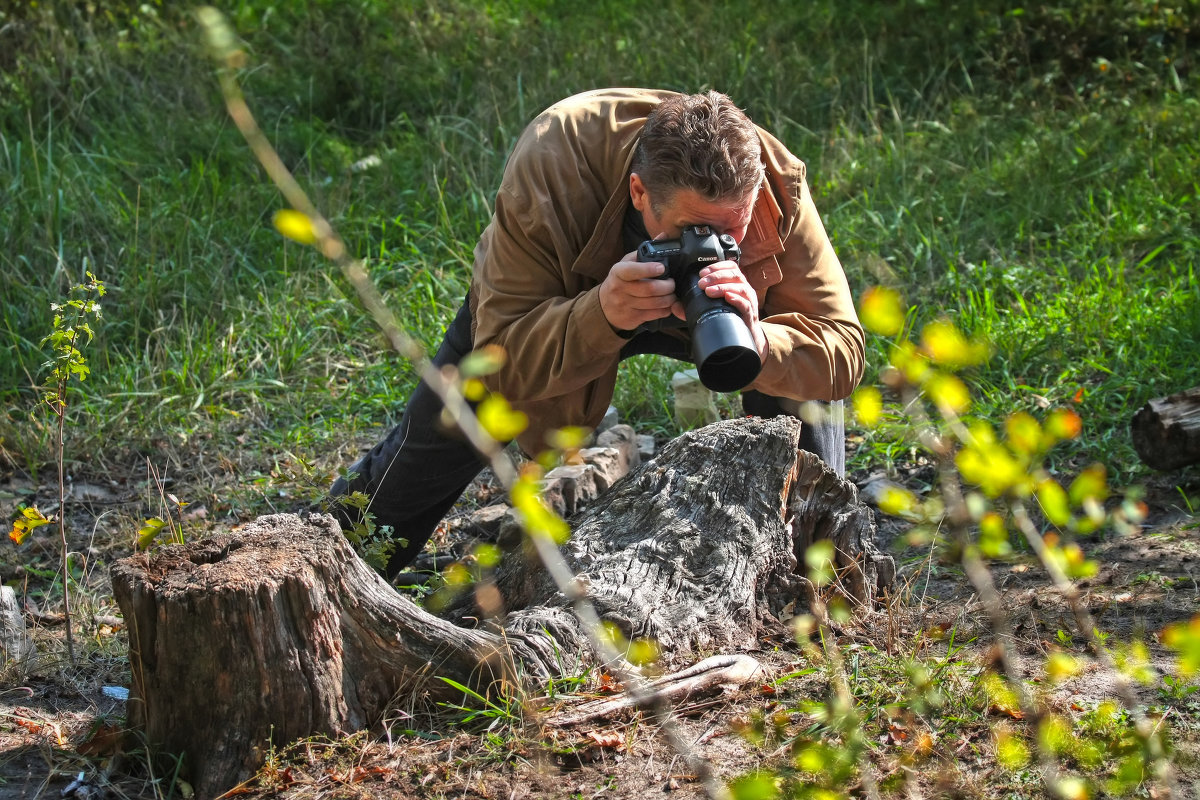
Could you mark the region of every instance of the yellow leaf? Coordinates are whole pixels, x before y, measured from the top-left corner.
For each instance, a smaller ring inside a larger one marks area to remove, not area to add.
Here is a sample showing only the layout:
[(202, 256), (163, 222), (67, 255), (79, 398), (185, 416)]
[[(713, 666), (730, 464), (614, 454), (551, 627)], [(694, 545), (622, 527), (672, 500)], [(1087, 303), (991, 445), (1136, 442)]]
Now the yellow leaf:
[(961, 449), (955, 456), (955, 463), (964, 479), (968, 482), (977, 486), (989, 497), (995, 498), (1011, 491), (1022, 495), (1027, 488), (1028, 476), (1022, 466), (1007, 449), (985, 439), (975, 441)]
[(51, 524), (51, 520), (46, 517), (34, 506), (27, 506), (20, 509), (20, 517), (13, 522), (13, 527), (9, 535), (10, 540), (20, 547), (34, 530), (44, 525)]
[(139, 530), (137, 535), (136, 548), (140, 550), (148, 549), (161, 532), (167, 523), (162, 519), (158, 517), (153, 517), (145, 520), (143, 525)]
[(930, 370), (929, 360), (926, 356), (918, 352), (913, 344), (906, 340), (891, 348), (889, 355), (889, 363), (902, 374), (906, 381), (914, 385), (920, 385), (928, 374)]
[(600, 629), (597, 633), (600, 639), (610, 647), (618, 652), (622, 652), (626, 650), (628, 645), (623, 633), (618, 625), (610, 620), (601, 621)]
[(1178, 665), (1179, 673), (1182, 678), (1189, 678), (1200, 669), (1200, 615), (1196, 615), (1187, 623), (1180, 622), (1169, 625), (1162, 631), (1161, 640), (1165, 646), (1178, 653)]
[(912, 513), (918, 508), (919, 502), (913, 493), (897, 485), (889, 484), (881, 492), (878, 502), (880, 510), (890, 515), (899, 516)]
[(569, 426), (552, 430), (547, 435), (547, 441), (553, 448), (563, 451), (569, 451), (581, 448), (587, 440), (588, 429), (578, 426)]
[(661, 657), (661, 650), (654, 639), (641, 637), (633, 640), (628, 647), (626, 658), (632, 664), (639, 667), (652, 665), (658, 662)]
[(1088, 784), (1084, 779), (1079, 777), (1070, 776), (1059, 778), (1054, 784), (1054, 789), (1056, 794), (1063, 800), (1087, 800), (1092, 796)]
[(274, 226), (281, 234), (301, 244), (312, 245), (316, 243), (318, 239), (312, 220), (304, 213), (291, 209), (282, 209), (275, 212), (273, 219)]
[(514, 509), (519, 513), (524, 528), (530, 535), (548, 537), (557, 544), (564, 544), (570, 536), (569, 526), (545, 502), (541, 494), (538, 481), (539, 473), (525, 472), (514, 484), (510, 493)]
[(1006, 730), (997, 730), (996, 735), (996, 753), (998, 762), (1006, 769), (1014, 771), (1024, 767), (1030, 759), (1029, 749), (1019, 737)]
[(1157, 681), (1159, 677), (1158, 673), (1151, 664), (1149, 651), (1144, 642), (1135, 640), (1127, 645), (1118, 645), (1113, 655), (1116, 666), (1119, 671), (1131, 679), (1145, 685), (1149, 685)]
[(771, 772), (760, 772), (741, 776), (734, 779), (729, 785), (729, 792), (733, 800), (775, 800), (781, 796), (780, 785), (780, 778)]
[(922, 348), (932, 361), (951, 367), (960, 367), (971, 363), (972, 351), (967, 338), (949, 320), (938, 320), (925, 326), (921, 335)]
[(1041, 721), (1037, 733), (1043, 750), (1057, 754), (1070, 751), (1075, 743), (1075, 738), (1071, 723), (1058, 714), (1046, 714)]
[(905, 316), (899, 292), (883, 287), (871, 287), (863, 295), (860, 307), (860, 315), (862, 323), (867, 330), (884, 336), (894, 336), (901, 332), (904, 326)]
[(502, 550), (496, 545), (488, 543), (479, 543), (474, 549), (474, 553), (477, 563), (484, 568), (491, 568), (496, 566), (502, 561)]
[(875, 426), (881, 418), (883, 405), (881, 392), (876, 387), (867, 386), (860, 388), (853, 393), (852, 404), (857, 420), (863, 425), (869, 428)]
[(936, 404), (943, 415), (960, 415), (969, 409), (971, 403), (970, 394), (965, 384), (956, 376), (946, 373), (936, 373), (926, 382), (924, 392)]
[(472, 577), (468, 568), (464, 565), (460, 563), (452, 563), (443, 570), (442, 576), (446, 583), (451, 586), (461, 586), (466, 585), (472, 582)]
[(474, 402), (478, 402), (484, 399), (487, 394), (486, 388), (482, 381), (476, 378), (469, 378), (463, 381), (462, 390), (463, 396), (469, 401)]
[(1082, 665), (1076, 658), (1065, 652), (1058, 651), (1050, 654), (1047, 660), (1046, 669), (1047, 675), (1050, 681), (1056, 684), (1082, 673)]
[(1005, 428), (1009, 445), (1015, 452), (1030, 455), (1038, 451), (1042, 445), (1043, 436), (1041, 426), (1033, 416), (1025, 412), (1016, 412), (1005, 419)]
[(503, 396), (496, 394), (491, 394), (481, 402), (477, 409), (476, 413), (479, 423), (492, 438), (499, 442), (507, 442), (512, 440), (528, 426), (528, 416), (522, 412), (514, 410)]

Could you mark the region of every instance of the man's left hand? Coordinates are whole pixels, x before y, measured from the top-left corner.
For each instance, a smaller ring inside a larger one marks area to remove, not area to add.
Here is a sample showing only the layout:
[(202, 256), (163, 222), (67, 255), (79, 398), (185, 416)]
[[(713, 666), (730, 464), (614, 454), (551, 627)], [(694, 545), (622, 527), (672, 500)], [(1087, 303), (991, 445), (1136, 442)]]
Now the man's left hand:
[(704, 267), (700, 272), (699, 286), (704, 290), (707, 296), (715, 298), (722, 297), (741, 315), (751, 332), (761, 359), (765, 360), (767, 352), (767, 340), (759, 319), (757, 294), (747, 280), (735, 261), (723, 261)]

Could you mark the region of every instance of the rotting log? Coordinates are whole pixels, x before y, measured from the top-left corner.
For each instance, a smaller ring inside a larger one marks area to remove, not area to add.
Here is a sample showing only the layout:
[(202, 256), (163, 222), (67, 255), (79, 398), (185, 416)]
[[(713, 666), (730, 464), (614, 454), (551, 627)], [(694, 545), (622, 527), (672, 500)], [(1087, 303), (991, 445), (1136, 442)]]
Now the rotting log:
[(1133, 446), (1139, 457), (1145, 464), (1156, 470), (1169, 471), (1200, 462), (1200, 386), (1168, 396), (1151, 400), (1134, 414), (1131, 424), (1131, 435)]
[[(153, 751), (184, 756), (183, 769), (200, 798), (216, 796), (253, 774), (268, 749), (316, 733), (335, 735), (376, 726), (393, 710), (462, 697), (443, 677), (485, 692), (570, 675), (597, 658), (567, 599), (536, 564), (513, 553), (499, 568), (488, 594), (504, 607), (484, 621), (468, 601), (436, 617), (393, 590), (354, 554), (330, 516), (274, 515), (227, 534), (124, 559), (112, 568), (113, 588), (129, 632), (132, 682), (128, 719)], [(779, 633), (781, 617), (802, 605), (812, 590), (803, 576), (804, 548), (819, 538), (835, 542), (842, 592), (867, 605), (893, 580), (892, 560), (875, 550), (873, 514), (857, 500), (856, 490), (813, 455), (797, 449), (800, 422), (788, 417), (721, 422), (678, 438), (653, 460), (617, 483), (578, 519), (562, 552), (600, 616), (630, 636), (654, 639), (668, 669), (687, 665), (699, 651), (734, 652), (753, 648), (763, 633)], [(698, 689), (755, 673), (742, 661), (718, 679), (692, 683)], [(660, 685), (664, 698), (680, 694)], [(685, 669), (678, 680), (696, 679)]]

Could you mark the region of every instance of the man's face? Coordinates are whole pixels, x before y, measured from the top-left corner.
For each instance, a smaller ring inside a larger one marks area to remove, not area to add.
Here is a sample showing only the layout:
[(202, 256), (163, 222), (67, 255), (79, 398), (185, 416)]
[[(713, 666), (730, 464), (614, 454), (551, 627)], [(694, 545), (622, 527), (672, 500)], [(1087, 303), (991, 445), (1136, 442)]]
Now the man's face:
[(657, 214), (650, 197), (638, 175), (634, 173), (630, 178), (630, 194), (633, 205), (641, 213), (647, 231), (653, 239), (672, 239), (680, 236), (684, 228), (691, 225), (707, 225), (731, 236), (740, 244), (745, 235), (751, 219), (756, 192), (740, 202), (728, 203), (708, 201), (693, 190), (679, 189), (669, 203), (660, 203)]

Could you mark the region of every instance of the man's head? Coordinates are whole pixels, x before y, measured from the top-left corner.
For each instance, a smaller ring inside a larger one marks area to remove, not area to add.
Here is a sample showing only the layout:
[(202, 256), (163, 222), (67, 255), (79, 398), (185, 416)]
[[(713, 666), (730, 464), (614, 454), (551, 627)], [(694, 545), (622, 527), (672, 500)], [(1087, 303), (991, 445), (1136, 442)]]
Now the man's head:
[[(726, 95), (711, 91), (703, 94), (673, 96), (664, 101), (649, 114), (635, 152), (630, 183), (631, 199), (646, 219), (648, 229), (661, 222), (662, 231), (650, 231), (651, 235), (675, 235), (670, 231), (679, 223), (715, 225), (727, 229), (741, 227), (743, 231), (765, 170), (761, 157), (761, 146), (754, 124)], [(691, 219), (696, 213), (717, 218)]]

